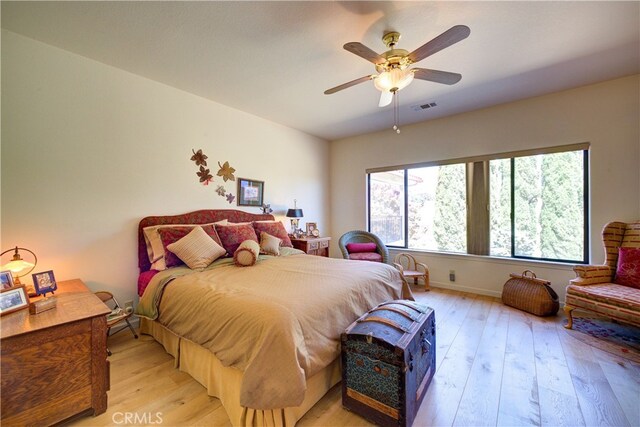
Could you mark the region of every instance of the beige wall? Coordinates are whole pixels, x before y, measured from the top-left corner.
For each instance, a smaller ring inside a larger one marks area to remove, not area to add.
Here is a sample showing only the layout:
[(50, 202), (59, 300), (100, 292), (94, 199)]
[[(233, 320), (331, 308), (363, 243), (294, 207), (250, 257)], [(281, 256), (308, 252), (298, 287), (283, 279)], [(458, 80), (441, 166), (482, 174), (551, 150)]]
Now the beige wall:
[[(331, 204), (332, 234), (336, 239), (346, 231), (366, 228), (366, 193), (365, 170), (369, 168), (438, 160), (584, 142), (591, 142), (590, 170), (591, 188), (591, 259), (598, 264), (605, 260), (599, 234), (604, 224), (612, 220), (632, 220), (640, 218), (640, 139), (639, 130), (640, 108), (640, 76), (637, 75), (562, 92), (403, 127), (400, 136), (389, 130), (331, 142)], [(494, 295), (499, 295), (510, 272), (520, 272), (527, 268), (533, 269), (541, 276), (551, 280), (555, 289), (562, 295), (566, 282), (575, 275), (568, 266), (489, 259), (480, 257), (418, 253), (420, 259), (430, 265), (434, 285)], [(456, 270), (456, 283), (448, 282), (449, 270)], [(340, 256), (335, 247), (332, 255)]]
[[(236, 208), (214, 193), (219, 179), (207, 188), (197, 182), (195, 164), (189, 160), (192, 148), (202, 148), (208, 156), (215, 176), (217, 161), (228, 161), (237, 170), (236, 176), (265, 181), (265, 199), (288, 226), (284, 213), (296, 197), (308, 220), (317, 222), (320, 229), (329, 229), (328, 190), (329, 146), (328, 142), (164, 85), (3, 30), (2, 35), (2, 243), (2, 250), (17, 244), (34, 250), (40, 259), (36, 271), (53, 270), (58, 280), (80, 277), (94, 289), (109, 289), (122, 301), (135, 299), (137, 274), (137, 224), (143, 216), (181, 213), (202, 208)], [(224, 186), (235, 193), (235, 183), (228, 183)], [(258, 214), (258, 208), (241, 208)]]

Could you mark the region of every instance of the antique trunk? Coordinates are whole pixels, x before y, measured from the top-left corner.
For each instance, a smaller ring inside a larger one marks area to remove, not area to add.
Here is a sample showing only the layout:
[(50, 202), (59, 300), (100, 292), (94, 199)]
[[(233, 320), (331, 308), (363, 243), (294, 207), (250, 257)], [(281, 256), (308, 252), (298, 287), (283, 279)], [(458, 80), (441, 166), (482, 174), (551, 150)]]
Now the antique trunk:
[(384, 426), (411, 426), (434, 373), (435, 367), (435, 315), (431, 308), (407, 300), (396, 300), (381, 304), (358, 319), (341, 336), (343, 381), (342, 386), (343, 406), (377, 424)]

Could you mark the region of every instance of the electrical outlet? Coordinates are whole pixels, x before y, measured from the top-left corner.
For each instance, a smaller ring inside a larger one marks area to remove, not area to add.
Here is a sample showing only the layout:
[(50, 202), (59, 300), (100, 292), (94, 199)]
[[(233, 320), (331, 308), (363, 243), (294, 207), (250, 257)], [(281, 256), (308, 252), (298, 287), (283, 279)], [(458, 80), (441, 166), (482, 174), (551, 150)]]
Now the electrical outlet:
[(449, 281), (454, 282), (455, 282), (455, 270), (450, 270), (449, 273)]

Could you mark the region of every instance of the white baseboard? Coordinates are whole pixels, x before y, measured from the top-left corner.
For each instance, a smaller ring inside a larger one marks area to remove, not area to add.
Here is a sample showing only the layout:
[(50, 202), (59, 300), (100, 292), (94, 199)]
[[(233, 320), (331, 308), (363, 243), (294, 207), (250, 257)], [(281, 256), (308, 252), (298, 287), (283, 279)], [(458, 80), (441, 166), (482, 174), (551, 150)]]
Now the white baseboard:
[[(491, 296), (496, 298), (501, 299), (501, 292), (489, 290), (473, 287), (458, 285), (453, 285), (449, 283), (435, 282), (431, 280), (430, 285), (431, 287), (454, 290), (464, 292), (481, 295)], [(564, 306), (564, 301), (559, 301), (560, 310), (562, 310)], [(421, 285), (420, 288), (424, 288)]]
[(501, 298), (501, 292), (484, 289), (475, 287), (460, 285), (455, 285), (450, 283), (446, 283), (431, 281), (429, 286), (438, 288), (449, 289), (464, 292)]

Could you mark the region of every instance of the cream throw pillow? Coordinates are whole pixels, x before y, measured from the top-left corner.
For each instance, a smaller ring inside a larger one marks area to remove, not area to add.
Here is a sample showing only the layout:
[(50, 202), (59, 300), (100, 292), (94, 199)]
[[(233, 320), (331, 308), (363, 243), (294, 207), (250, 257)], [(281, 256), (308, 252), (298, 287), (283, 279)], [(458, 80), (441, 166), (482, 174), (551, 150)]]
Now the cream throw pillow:
[[(162, 225), (151, 226), (143, 228), (143, 233), (147, 247), (147, 251), (150, 263), (152, 264), (150, 268), (161, 271), (167, 269), (164, 260), (164, 248), (158, 230), (160, 228), (183, 227), (194, 227), (197, 225), (191, 224), (164, 224)], [(228, 225), (228, 220), (224, 219), (213, 223), (203, 224), (201, 226), (213, 224)]]
[(257, 261), (260, 250), (260, 245), (256, 241), (250, 240), (244, 240), (239, 246), (234, 253), (234, 261), (235, 265), (243, 267), (246, 266), (250, 266), (254, 265)]
[(265, 232), (260, 232), (260, 252), (266, 254), (277, 256), (281, 255), (279, 250), (282, 239), (271, 235)]
[(214, 241), (200, 226), (196, 226), (192, 231), (178, 241), (167, 246), (167, 248), (182, 260), (190, 269), (202, 269), (208, 266), (215, 260), (226, 254), (225, 249)]

